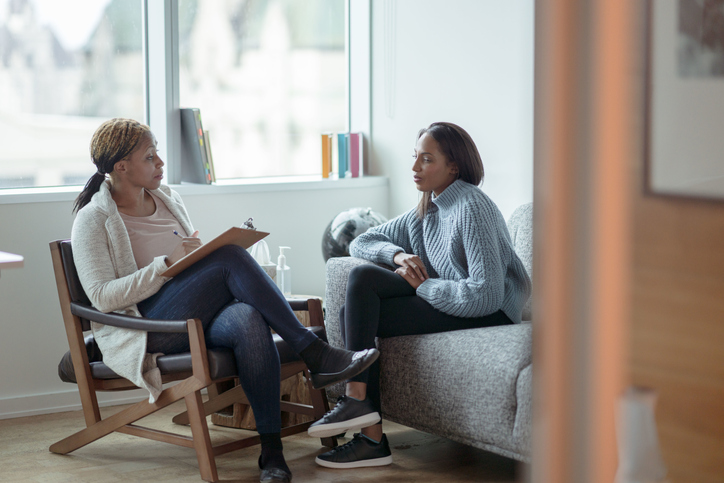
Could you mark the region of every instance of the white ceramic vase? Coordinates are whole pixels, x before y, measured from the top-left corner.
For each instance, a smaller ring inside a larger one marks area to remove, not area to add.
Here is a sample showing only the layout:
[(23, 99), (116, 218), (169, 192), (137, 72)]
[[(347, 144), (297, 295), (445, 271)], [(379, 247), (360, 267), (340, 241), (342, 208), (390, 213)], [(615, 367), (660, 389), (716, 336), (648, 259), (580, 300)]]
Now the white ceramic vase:
[(666, 470), (660, 450), (654, 412), (657, 396), (654, 390), (647, 388), (630, 386), (619, 399), (617, 410), (617, 433), (619, 456), (619, 465), (616, 477), (616, 483), (661, 483), (666, 482)]

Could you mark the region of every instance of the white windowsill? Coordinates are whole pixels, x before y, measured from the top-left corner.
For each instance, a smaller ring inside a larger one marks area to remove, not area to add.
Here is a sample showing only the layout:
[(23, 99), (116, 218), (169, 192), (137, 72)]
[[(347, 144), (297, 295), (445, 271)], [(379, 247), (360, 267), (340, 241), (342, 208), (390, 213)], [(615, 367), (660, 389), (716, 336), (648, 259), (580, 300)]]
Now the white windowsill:
[[(323, 179), (320, 174), (315, 176), (296, 176), (223, 180), (211, 185), (191, 184), (169, 185), (182, 196), (193, 195), (209, 195), (266, 192), (280, 192), (310, 190), (339, 189), (355, 189), (387, 185), (388, 179), (384, 176), (365, 176), (361, 178)], [(34, 188), (0, 189), (0, 204), (9, 204), (74, 201), (81, 190), (82, 186), (64, 186), (66, 187)]]

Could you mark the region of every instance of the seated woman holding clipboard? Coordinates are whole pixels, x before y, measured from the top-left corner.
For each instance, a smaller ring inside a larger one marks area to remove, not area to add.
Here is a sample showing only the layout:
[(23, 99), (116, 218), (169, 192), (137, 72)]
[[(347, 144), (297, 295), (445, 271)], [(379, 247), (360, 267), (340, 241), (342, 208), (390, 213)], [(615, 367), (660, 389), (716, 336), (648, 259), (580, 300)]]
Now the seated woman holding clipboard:
[[(171, 278), (163, 275), (170, 266), (201, 246), (180, 196), (162, 183), (164, 163), (158, 155), (155, 138), (149, 127), (130, 119), (115, 118), (105, 122), (94, 133), (90, 145), (91, 158), (97, 169), (76, 200), (74, 208), (77, 212), (71, 235), (75, 262), (81, 284), (95, 308), (103, 312), (117, 312), (156, 319), (180, 320), (198, 317), (203, 324), (207, 347), (230, 347), (235, 354), (240, 382), (252, 406), (262, 447), (259, 463), (262, 481), (290, 481), (291, 474), (282, 454), (280, 407), (280, 369), (278, 355), (269, 328), (274, 329), (300, 356), (310, 369), (314, 386), (319, 388), (353, 377), (371, 365), (379, 355), (376, 349), (354, 352), (331, 347), (300, 324), (283, 296), (271, 279), (242, 246), (222, 246)], [(93, 332), (106, 364), (117, 373), (150, 392), (150, 401), (154, 402), (162, 390), (160, 374), (155, 365), (155, 355), (189, 351), (188, 337), (184, 334), (151, 333), (94, 324)]]

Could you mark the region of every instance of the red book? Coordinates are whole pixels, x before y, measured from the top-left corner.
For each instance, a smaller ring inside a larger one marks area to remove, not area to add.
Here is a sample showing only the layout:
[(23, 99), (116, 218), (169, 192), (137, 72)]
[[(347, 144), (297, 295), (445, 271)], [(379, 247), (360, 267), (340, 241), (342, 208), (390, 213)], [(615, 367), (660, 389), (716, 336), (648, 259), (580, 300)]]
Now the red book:
[(349, 160), (349, 169), (353, 178), (363, 176), (363, 162), (361, 148), (362, 144), (361, 141), (362, 133), (349, 133), (349, 140), (348, 144), (349, 154), (348, 158)]

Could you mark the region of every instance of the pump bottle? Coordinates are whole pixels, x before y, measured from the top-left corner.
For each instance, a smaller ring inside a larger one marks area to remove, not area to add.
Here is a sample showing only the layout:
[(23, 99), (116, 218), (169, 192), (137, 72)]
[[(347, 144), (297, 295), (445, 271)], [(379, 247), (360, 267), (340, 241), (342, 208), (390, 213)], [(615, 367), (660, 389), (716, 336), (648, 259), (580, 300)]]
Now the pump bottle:
[(285, 295), (291, 295), (291, 268), (286, 263), (285, 251), (290, 249), (290, 247), (284, 246), (279, 246), (280, 253), (278, 259), (276, 270), (276, 281), (278, 289)]

